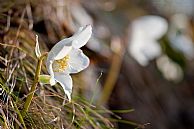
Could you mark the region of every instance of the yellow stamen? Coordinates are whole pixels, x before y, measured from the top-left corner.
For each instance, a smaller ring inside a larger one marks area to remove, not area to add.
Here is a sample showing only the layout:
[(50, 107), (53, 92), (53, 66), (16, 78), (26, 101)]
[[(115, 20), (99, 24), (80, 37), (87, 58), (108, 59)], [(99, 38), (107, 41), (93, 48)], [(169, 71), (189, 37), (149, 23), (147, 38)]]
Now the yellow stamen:
[(65, 57), (59, 60), (55, 60), (53, 64), (53, 71), (56, 72), (62, 72), (67, 68), (69, 59), (70, 59), (69, 55), (66, 55)]

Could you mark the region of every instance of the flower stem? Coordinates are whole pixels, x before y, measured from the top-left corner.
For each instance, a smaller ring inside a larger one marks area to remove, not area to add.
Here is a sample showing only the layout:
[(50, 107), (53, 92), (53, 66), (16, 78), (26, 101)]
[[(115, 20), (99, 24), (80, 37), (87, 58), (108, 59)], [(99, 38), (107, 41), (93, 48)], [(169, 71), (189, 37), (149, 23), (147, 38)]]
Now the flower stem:
[(106, 104), (109, 99), (112, 92), (117, 81), (120, 71), (122, 63), (123, 57), (125, 51), (125, 47), (122, 47), (121, 43), (122, 44), (123, 44), (122, 39), (121, 41), (119, 37), (115, 37), (115, 39), (113, 39), (113, 42), (117, 42), (115, 43), (121, 46), (120, 47), (116, 47), (112, 50), (114, 50), (113, 58), (112, 56), (112, 61), (109, 72), (106, 79), (103, 90), (102, 91), (102, 96), (101, 94), (99, 101), (98, 99), (97, 105), (100, 106)]
[(27, 97), (25, 102), (24, 107), (21, 113), (22, 116), (24, 117), (29, 108), (30, 105), (36, 89), (39, 79), (39, 77), (41, 70), (42, 62), (44, 58), (47, 54), (48, 53), (43, 53), (41, 57), (39, 57), (37, 66), (36, 67), (36, 71), (34, 79), (34, 81), (30, 90), (30, 92)]

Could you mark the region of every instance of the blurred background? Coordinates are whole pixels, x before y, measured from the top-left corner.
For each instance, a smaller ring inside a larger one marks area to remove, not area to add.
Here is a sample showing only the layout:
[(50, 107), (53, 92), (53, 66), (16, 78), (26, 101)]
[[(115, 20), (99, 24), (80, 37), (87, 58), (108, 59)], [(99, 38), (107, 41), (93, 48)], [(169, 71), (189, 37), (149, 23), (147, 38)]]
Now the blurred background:
[[(154, 129), (190, 129), (194, 128), (194, 36), (194, 0), (29, 0), (25, 1), (21, 0), (11, 0), (5, 1), (1, 0), (0, 5), (0, 42), (19, 46), (34, 56), (34, 52), (32, 46), (35, 46), (35, 34), (39, 34), (39, 40), (42, 51), (48, 51), (60, 40), (71, 35), (81, 26), (91, 24), (93, 28), (93, 34), (87, 45), (82, 48), (86, 54), (90, 59), (90, 66), (84, 71), (77, 75), (73, 75), (74, 84), (73, 93), (73, 100), (78, 96), (82, 96), (87, 100), (92, 99), (92, 103), (100, 107), (103, 106), (112, 111), (122, 119), (125, 120), (133, 121), (131, 125), (124, 122), (114, 122), (115, 128), (122, 129), (131, 129), (137, 127), (137, 123), (142, 124), (137, 128)], [(26, 58), (23, 54), (14, 53), (12, 49), (6, 47), (7, 51), (1, 51), (6, 48), (1, 46), (0, 58), (1, 68), (7, 78), (9, 77), (4, 71), (7, 67), (12, 68), (5, 60), (12, 57), (21, 59)], [(115, 117), (113, 114), (109, 117)]]

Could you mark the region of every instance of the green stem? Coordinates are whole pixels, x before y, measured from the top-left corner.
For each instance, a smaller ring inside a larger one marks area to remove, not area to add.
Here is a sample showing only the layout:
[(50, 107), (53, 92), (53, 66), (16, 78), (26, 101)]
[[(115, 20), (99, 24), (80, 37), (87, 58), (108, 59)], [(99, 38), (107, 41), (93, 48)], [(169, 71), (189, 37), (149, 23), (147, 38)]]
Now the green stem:
[(33, 84), (32, 85), (30, 92), (27, 97), (25, 102), (24, 107), (21, 113), (22, 116), (24, 117), (26, 113), (26, 111), (27, 113), (30, 105), (35, 92), (39, 79), (39, 77), (41, 70), (42, 62), (44, 58), (47, 54), (48, 53), (44, 53), (38, 60), (38, 65), (37, 63), (36, 71)]

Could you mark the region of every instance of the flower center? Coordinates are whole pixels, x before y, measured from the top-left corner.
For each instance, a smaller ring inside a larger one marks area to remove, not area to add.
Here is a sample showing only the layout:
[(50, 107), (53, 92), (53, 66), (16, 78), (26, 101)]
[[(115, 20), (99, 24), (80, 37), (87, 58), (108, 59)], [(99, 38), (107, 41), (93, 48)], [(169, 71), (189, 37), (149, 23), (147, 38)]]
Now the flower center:
[(71, 56), (67, 55), (65, 57), (59, 60), (55, 60), (53, 63), (53, 71), (56, 72), (62, 72), (67, 68), (69, 59), (71, 58), (69, 57)]

